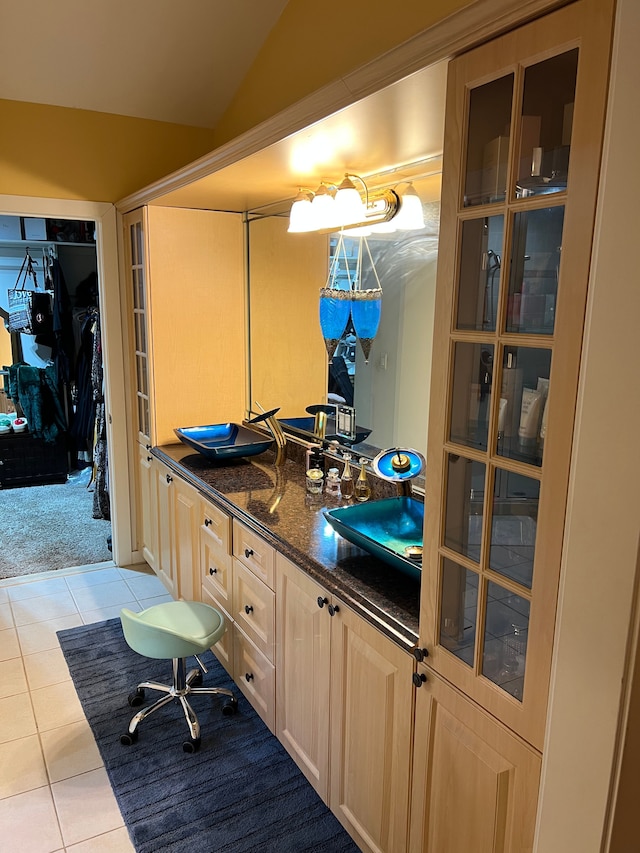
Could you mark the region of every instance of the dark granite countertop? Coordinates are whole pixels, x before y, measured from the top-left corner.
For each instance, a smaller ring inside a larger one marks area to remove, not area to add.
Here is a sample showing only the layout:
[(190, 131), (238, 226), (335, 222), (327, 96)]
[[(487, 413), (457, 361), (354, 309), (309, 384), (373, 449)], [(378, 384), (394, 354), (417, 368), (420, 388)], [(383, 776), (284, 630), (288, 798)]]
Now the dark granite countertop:
[(333, 501), (325, 495), (314, 496), (306, 494), (304, 468), (301, 461), (290, 459), (276, 467), (274, 452), (268, 451), (255, 457), (222, 463), (210, 461), (181, 444), (154, 447), (153, 454), (201, 492), (208, 499), (218, 504), (252, 529), (317, 581), (330, 593), (334, 594), (405, 649), (417, 645), (420, 601), (420, 582), (390, 567), (339, 536), (326, 521), (321, 510), (325, 507), (344, 505), (345, 501)]

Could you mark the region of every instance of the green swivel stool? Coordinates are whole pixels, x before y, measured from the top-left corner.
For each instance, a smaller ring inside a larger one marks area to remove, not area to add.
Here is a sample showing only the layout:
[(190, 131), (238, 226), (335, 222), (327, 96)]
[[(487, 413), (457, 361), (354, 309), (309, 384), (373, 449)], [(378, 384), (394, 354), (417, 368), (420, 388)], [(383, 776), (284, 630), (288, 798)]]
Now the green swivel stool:
[[(227, 697), (222, 708), (223, 715), (235, 714), (238, 702), (231, 691), (223, 688), (201, 687), (203, 676), (202, 671), (207, 672), (198, 656), (216, 643), (226, 630), (223, 614), (215, 608), (203, 603), (186, 601), (173, 601), (153, 606), (139, 613), (123, 608), (120, 614), (124, 637), (131, 649), (143, 656), (155, 659), (173, 659), (173, 683), (169, 685), (148, 681), (140, 683), (127, 699), (131, 707), (138, 707), (144, 702), (145, 690), (155, 690), (164, 694), (151, 705), (137, 712), (129, 722), (128, 732), (120, 738), (122, 745), (130, 745), (136, 742), (138, 735), (138, 725), (147, 717), (165, 705), (175, 700), (180, 702), (189, 728), (190, 739), (182, 744), (184, 751), (190, 753), (197, 751), (200, 745), (200, 727), (196, 716), (187, 699), (192, 694), (221, 694)], [(200, 666), (187, 672), (185, 659), (194, 655)]]

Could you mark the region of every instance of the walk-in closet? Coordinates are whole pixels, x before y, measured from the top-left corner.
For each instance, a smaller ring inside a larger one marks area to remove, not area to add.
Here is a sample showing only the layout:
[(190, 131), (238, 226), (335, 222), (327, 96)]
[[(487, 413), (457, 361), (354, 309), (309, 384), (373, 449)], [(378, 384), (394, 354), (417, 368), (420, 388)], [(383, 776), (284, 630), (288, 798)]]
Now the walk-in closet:
[(105, 561), (111, 558), (111, 538), (107, 441), (106, 437), (102, 349), (95, 228), (91, 221), (9, 216), (0, 216), (0, 465), (0, 512), (4, 521), (0, 528), (0, 577)]

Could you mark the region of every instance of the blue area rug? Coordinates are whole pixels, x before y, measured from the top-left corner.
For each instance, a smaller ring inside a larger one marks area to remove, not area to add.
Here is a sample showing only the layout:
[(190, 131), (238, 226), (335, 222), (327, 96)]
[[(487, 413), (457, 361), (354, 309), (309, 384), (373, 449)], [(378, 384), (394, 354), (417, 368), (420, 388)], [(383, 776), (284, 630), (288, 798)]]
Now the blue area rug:
[[(79, 697), (95, 737), (128, 831), (138, 853), (249, 853), (357, 853), (357, 846), (311, 787), (277, 739), (269, 731), (211, 653), (207, 653), (203, 661), (209, 669), (203, 683), (233, 689), (239, 701), (238, 714), (228, 717), (221, 714), (223, 696), (193, 696), (193, 706), (201, 725), (201, 750), (192, 756), (181, 751), (189, 731), (178, 703), (172, 703), (142, 722), (138, 742), (128, 748), (118, 742), (134, 712), (128, 705), (127, 696), (141, 680), (171, 681), (171, 662), (146, 659), (133, 652), (124, 640), (119, 619), (60, 631), (58, 637)], [(158, 695), (149, 691), (146, 698), (151, 701)]]

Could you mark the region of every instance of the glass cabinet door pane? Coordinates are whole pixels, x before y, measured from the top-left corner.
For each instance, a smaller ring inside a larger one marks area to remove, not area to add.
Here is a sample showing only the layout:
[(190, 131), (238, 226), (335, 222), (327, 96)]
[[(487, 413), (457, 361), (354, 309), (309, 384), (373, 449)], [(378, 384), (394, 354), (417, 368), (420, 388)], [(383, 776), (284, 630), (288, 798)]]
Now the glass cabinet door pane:
[(449, 454), (447, 468), (447, 484), (444, 544), (451, 549), (470, 558), (476, 562), (480, 561), (486, 465), (457, 455)]
[(532, 585), (540, 486), (539, 481), (516, 473), (498, 469), (496, 473), (494, 487), (494, 498), (492, 510), (489, 562), (490, 568), (530, 589)]
[(496, 583), (488, 581), (482, 674), (515, 698), (522, 702), (528, 636), (530, 604), (527, 600), (510, 592)]
[(499, 215), (473, 220), (466, 220), (462, 226), (459, 283), (457, 307), (456, 328), (466, 330), (486, 330), (495, 331), (498, 305), (504, 225), (504, 217)]
[(441, 578), (442, 583), (441, 594), (440, 644), (470, 666), (473, 666), (476, 634), (478, 590), (478, 575), (448, 559), (443, 559)]
[(521, 121), (521, 136), (516, 193), (517, 197), (558, 192), (566, 189), (569, 164), (578, 57), (578, 48), (572, 50), (531, 66), (525, 71), (523, 102)]
[(564, 206), (560, 206), (518, 213), (514, 216), (506, 332), (514, 333), (541, 334), (551, 335), (554, 330), (556, 303), (564, 217)]
[(457, 342), (454, 346), (454, 367), (452, 389), (450, 438), (452, 442), (486, 450), (488, 445), (488, 427), (491, 404), (491, 395), (494, 349), (492, 345)]
[(506, 196), (507, 173), (514, 75), (510, 74), (472, 90), (470, 94), (468, 140), (464, 202), (464, 207), (502, 201)]
[(497, 455), (519, 460), (541, 467), (546, 428), (546, 408), (551, 366), (551, 350), (527, 347), (507, 347), (504, 351), (501, 372), (497, 441)]

